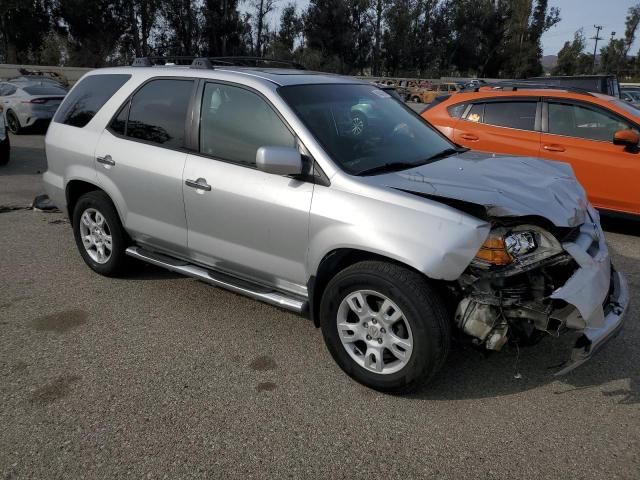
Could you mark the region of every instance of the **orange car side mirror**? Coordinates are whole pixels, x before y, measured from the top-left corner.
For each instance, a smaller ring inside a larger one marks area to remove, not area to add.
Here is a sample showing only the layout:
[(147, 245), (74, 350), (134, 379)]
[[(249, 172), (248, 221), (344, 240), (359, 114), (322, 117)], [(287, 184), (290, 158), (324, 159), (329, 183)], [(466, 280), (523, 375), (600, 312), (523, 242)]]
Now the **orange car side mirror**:
[(613, 141), (614, 145), (621, 145), (627, 147), (637, 147), (640, 142), (640, 136), (636, 132), (631, 129), (625, 129), (615, 131)]

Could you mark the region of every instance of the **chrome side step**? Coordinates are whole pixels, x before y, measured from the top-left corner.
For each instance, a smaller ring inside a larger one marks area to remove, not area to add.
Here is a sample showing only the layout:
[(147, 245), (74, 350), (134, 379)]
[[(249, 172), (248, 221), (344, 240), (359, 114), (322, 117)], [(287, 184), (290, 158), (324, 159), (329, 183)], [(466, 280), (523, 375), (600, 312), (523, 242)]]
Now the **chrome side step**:
[(304, 312), (307, 308), (307, 301), (292, 296), (288, 296), (282, 293), (232, 276), (224, 273), (211, 270), (135, 246), (126, 249), (126, 254), (142, 261), (194, 278), (248, 297), (299, 313)]

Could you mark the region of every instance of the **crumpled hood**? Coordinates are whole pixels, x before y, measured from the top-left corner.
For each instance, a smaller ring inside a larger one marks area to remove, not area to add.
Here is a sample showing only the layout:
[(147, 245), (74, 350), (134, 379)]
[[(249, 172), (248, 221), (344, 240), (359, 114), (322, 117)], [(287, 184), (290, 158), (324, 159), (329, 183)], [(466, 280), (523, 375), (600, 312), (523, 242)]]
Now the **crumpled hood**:
[(489, 217), (522, 216), (534, 215), (544, 217), (559, 227), (573, 227), (584, 223), (588, 203), (584, 190), (577, 181), (570, 166), (564, 163), (524, 157), (497, 155), (478, 152), (465, 152), (436, 162), (404, 171), (369, 177), (378, 184), (413, 193), (459, 200), (484, 206)]

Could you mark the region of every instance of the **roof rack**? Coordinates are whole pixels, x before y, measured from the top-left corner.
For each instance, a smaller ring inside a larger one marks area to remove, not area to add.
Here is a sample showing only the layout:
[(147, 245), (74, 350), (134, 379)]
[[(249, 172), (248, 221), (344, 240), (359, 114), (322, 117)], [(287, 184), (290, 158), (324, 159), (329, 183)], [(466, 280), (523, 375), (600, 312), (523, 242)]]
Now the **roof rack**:
[(538, 83), (524, 80), (526, 81), (514, 82), (501, 82), (487, 83), (463, 90), (463, 91), (467, 91), (471, 90), (478, 93), (482, 88), (503, 89), (501, 90), (509, 89), (512, 91), (531, 89), (539, 89), (562, 90), (569, 92), (582, 94), (590, 96), (595, 96), (593, 93), (581, 88), (569, 86), (563, 86), (550, 84)]
[(183, 56), (152, 56), (150, 57), (139, 57), (134, 59), (132, 66), (141, 67), (148, 67), (156, 65), (165, 65), (169, 64), (182, 65), (188, 65), (192, 68), (199, 69), (211, 69), (217, 67), (233, 66), (240, 67), (273, 68), (292, 68), (300, 70), (305, 70), (304, 66), (296, 62), (265, 57), (239, 56), (209, 57)]

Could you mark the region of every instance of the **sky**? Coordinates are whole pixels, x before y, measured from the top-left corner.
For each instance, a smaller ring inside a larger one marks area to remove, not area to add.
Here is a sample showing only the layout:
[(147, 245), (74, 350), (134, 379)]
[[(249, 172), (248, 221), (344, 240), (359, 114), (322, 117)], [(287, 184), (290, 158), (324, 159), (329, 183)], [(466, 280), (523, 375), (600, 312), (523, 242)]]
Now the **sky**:
[[(594, 24), (603, 26), (599, 36), (605, 39), (598, 42), (598, 49), (609, 41), (612, 32), (616, 32), (616, 38), (624, 37), (625, 23), (628, 8), (640, 2), (639, 0), (549, 0), (549, 7), (559, 7), (561, 20), (558, 24), (544, 34), (542, 38), (542, 43), (544, 55), (556, 55), (563, 46), (565, 41), (572, 39), (574, 32), (580, 28), (584, 28), (584, 34), (587, 39), (587, 51), (592, 52), (594, 47), (594, 41), (589, 38), (595, 36)], [(631, 47), (631, 53), (635, 55), (640, 47), (640, 39)]]

